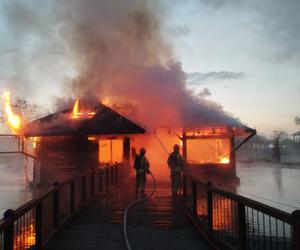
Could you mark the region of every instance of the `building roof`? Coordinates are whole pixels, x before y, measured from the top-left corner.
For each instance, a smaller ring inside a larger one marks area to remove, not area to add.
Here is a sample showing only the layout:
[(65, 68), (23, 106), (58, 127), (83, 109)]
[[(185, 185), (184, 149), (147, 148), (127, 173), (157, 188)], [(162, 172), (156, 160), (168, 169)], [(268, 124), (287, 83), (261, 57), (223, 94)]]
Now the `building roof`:
[(86, 117), (82, 118), (72, 119), (72, 109), (68, 109), (60, 112), (55, 113), (29, 123), (24, 130), (24, 136), (55, 136), (78, 135), (105, 135), (128, 134), (136, 134), (145, 133), (145, 129), (131, 121), (125, 117), (106, 106), (102, 104), (98, 104), (94, 109), (95, 113), (91, 118)]
[(300, 136), (300, 131), (298, 131), (294, 133), (293, 132), (292, 136)]

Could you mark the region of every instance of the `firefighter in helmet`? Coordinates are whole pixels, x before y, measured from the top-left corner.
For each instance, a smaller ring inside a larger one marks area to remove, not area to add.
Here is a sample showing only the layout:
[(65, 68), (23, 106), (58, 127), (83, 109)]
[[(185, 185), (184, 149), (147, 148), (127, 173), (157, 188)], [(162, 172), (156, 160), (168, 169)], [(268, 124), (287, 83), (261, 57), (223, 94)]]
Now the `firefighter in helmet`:
[(181, 174), (184, 169), (185, 171), (185, 161), (183, 157), (180, 153), (180, 149), (179, 145), (175, 144), (173, 148), (173, 152), (169, 155), (168, 160), (167, 162), (170, 169), (171, 182), (172, 186), (172, 193), (173, 195), (177, 195), (180, 187), (181, 187)]
[(140, 193), (142, 197), (143, 197), (147, 196), (145, 194), (146, 174), (150, 174), (150, 169), (149, 171), (150, 166), (149, 162), (145, 156), (146, 152), (145, 148), (141, 148), (140, 150), (140, 154), (136, 155), (134, 165), (134, 167), (136, 171), (136, 188), (135, 192), (137, 196)]

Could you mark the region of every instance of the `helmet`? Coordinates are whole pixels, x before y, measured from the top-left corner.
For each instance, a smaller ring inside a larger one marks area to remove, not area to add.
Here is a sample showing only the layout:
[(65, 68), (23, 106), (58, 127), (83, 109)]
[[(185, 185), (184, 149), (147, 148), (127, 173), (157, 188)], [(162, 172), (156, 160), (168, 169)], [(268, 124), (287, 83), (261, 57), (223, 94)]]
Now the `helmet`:
[(145, 148), (142, 147), (140, 150), (140, 154), (145, 154), (146, 152)]
[(177, 144), (176, 143), (173, 147), (174, 151), (179, 151), (180, 149), (179, 145)]

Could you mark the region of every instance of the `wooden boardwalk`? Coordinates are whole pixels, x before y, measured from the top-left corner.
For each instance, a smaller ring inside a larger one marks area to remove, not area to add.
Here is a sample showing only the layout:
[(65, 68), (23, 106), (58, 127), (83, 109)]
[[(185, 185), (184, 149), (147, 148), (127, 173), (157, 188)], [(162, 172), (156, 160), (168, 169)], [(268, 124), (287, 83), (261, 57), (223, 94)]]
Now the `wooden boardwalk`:
[[(174, 201), (170, 195), (169, 188), (158, 185), (156, 194), (149, 200), (137, 205), (130, 210), (128, 220), (128, 225), (129, 239), (134, 249), (152, 250), (160, 249), (181, 250), (185, 249), (189, 250), (196, 249), (209, 249), (211, 248), (196, 230), (180, 208), (176, 201)], [(109, 195), (100, 198), (86, 208), (70, 222), (62, 227), (46, 246), (47, 250), (96, 250), (105, 249), (110, 250), (126, 249), (123, 239), (122, 223), (123, 221), (123, 211), (128, 204), (135, 199), (132, 189), (133, 183), (126, 186), (122, 186), (117, 189), (110, 191)]]

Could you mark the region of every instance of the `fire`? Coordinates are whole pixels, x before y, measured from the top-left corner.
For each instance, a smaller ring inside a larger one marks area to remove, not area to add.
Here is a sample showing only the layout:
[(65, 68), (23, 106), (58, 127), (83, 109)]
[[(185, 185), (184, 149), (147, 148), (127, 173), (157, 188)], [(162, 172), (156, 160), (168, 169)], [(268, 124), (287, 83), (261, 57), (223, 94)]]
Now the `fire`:
[(220, 163), (225, 164), (226, 164), (230, 163), (230, 159), (228, 157), (224, 157), (220, 159)]
[(10, 128), (14, 134), (16, 134), (20, 131), (21, 125), (21, 117), (14, 113), (11, 106), (10, 97), (10, 92), (6, 91), (5, 91), (3, 95), (5, 111), (6, 119), (7, 117), (7, 122)]
[(77, 119), (82, 117), (85, 118), (87, 118), (85, 117), (89, 118), (93, 117), (95, 114), (95, 112), (91, 112), (79, 111), (79, 101), (77, 98), (76, 100), (73, 107), (72, 115), (72, 119)]
[(19, 229), (16, 233), (16, 235), (14, 241), (14, 250), (21, 249), (29, 249), (36, 244), (36, 235), (33, 222), (28, 226), (25, 226)]
[(31, 138), (29, 138), (31, 142), (32, 140), (32, 148), (35, 149), (37, 145), (38, 139), (38, 137), (30, 137)]
[(72, 116), (73, 119), (75, 119), (79, 117), (78, 110), (79, 105), (79, 101), (80, 100), (76, 99), (73, 109)]

